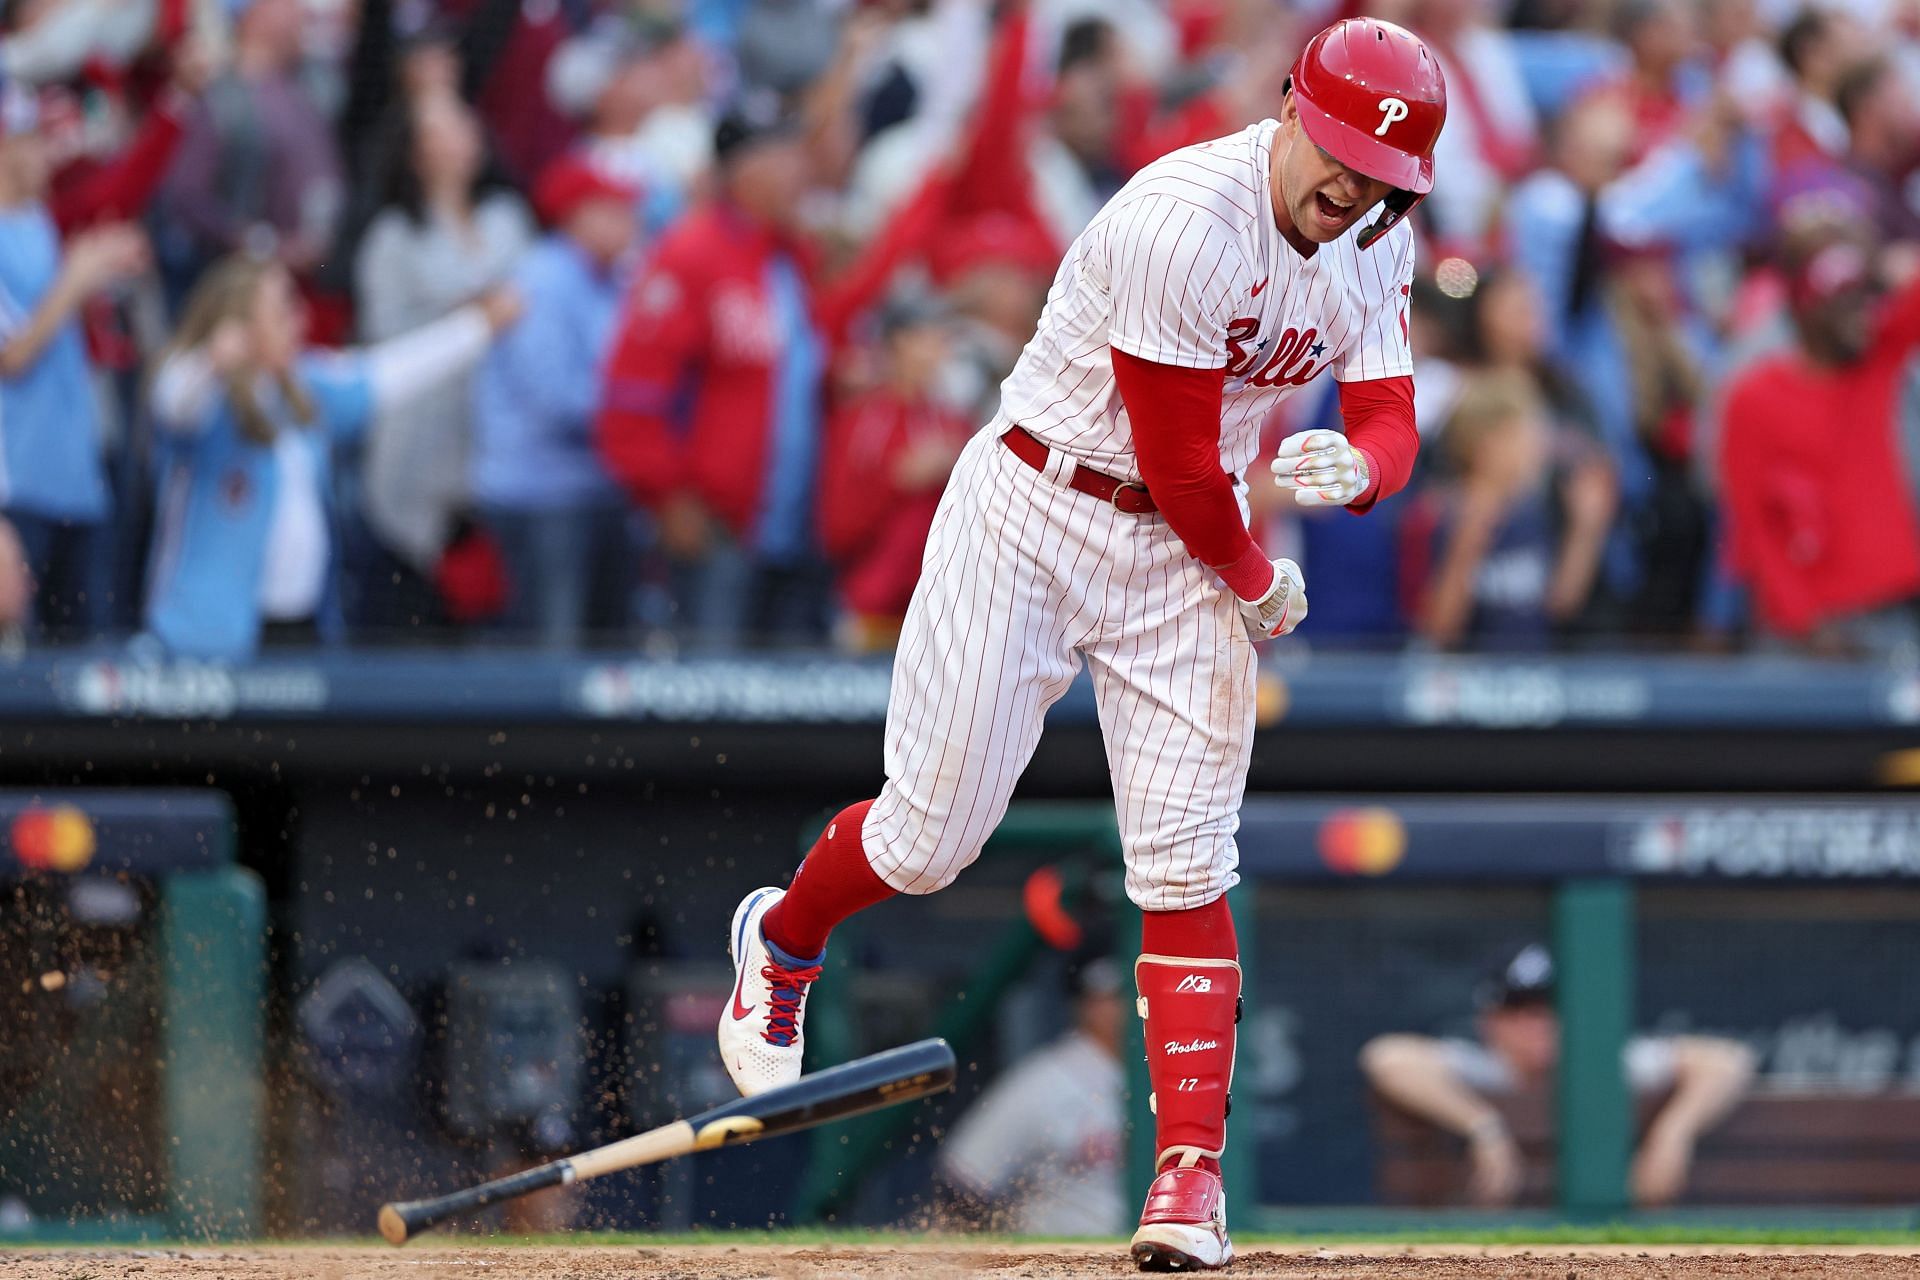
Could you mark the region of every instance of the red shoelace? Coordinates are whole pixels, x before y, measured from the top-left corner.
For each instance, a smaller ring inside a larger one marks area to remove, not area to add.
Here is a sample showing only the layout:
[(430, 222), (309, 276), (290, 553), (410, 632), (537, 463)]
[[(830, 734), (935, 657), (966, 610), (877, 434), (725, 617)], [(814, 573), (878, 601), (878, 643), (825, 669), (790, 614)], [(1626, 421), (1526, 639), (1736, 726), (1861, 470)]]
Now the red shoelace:
[(761, 976), (771, 987), (766, 1018), (767, 1026), (762, 1036), (768, 1043), (781, 1047), (790, 1047), (797, 1033), (797, 1022), (800, 1006), (810, 985), (820, 977), (822, 969), (819, 965), (791, 968), (770, 963), (762, 967)]

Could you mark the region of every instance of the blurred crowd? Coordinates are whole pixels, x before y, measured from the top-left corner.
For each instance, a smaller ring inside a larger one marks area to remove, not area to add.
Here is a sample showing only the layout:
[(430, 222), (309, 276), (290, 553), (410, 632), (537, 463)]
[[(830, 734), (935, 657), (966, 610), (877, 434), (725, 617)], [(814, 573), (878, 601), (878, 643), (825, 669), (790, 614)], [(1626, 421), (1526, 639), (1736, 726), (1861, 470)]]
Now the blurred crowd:
[[(6, 8), (0, 55), (0, 614), (11, 645), (145, 636), (179, 655), (238, 659), (274, 644), (484, 641), (889, 647), (898, 631), (944, 478), (1036, 322), (1062, 250), (1136, 168), (1158, 155), (1276, 114), (1293, 54), (1313, 31), (1359, 5), (1245, 0), (23, 0)], [(1373, 0), (1364, 10), (1419, 31), (1444, 64), (1451, 104), (1434, 194), (1417, 210), (1421, 269), (1411, 302), (1423, 460), (1414, 490), (1365, 519), (1299, 514), (1253, 484), (1255, 518), (1315, 584), (1312, 644), (1505, 650), (1658, 646), (1892, 653), (1920, 641), (1920, 383), (1908, 377), (1920, 316), (1920, 1), (1873, 0)], [(1327, 380), (1284, 405), (1271, 436), (1338, 421)]]

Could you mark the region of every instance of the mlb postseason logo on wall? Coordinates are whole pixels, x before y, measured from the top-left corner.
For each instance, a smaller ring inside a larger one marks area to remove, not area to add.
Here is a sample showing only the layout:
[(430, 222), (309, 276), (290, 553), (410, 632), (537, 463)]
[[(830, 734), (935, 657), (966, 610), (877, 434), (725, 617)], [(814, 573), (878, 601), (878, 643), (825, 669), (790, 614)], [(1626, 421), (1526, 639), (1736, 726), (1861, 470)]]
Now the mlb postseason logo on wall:
[(1400, 683), (1400, 710), (1404, 722), (1422, 725), (1456, 724), (1492, 728), (1548, 727), (1570, 721), (1612, 723), (1631, 722), (1645, 718), (1653, 700), (1646, 678), (1626, 672), (1576, 673), (1544, 665), (1434, 662), (1409, 663)]
[(223, 719), (246, 713), (318, 711), (328, 703), (328, 680), (319, 670), (307, 667), (236, 669), (219, 664), (190, 661), (118, 662), (98, 660), (55, 669), (53, 684), (60, 702), (73, 711), (92, 716), (149, 716), (192, 719)]
[(1835, 805), (1796, 807), (1740, 808), (1706, 807), (1630, 820), (1616, 828), (1617, 863), (1640, 875), (1755, 879), (1786, 878), (1831, 879), (1920, 877), (1920, 806)]
[(691, 722), (768, 723), (883, 723), (890, 685), (891, 663), (829, 659), (808, 662), (728, 660), (668, 662), (641, 661), (595, 665), (581, 677), (576, 696), (580, 710), (595, 717)]

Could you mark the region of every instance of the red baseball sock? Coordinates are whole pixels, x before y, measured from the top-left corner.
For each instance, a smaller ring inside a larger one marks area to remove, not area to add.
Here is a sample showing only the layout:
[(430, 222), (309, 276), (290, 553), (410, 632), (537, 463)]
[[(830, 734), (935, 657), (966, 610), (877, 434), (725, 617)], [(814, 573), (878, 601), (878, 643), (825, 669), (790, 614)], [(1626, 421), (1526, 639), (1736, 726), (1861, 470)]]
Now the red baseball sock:
[(873, 870), (862, 845), (861, 830), (873, 801), (868, 800), (844, 809), (830, 822), (795, 874), (788, 892), (763, 918), (762, 933), (766, 940), (790, 958), (806, 960), (822, 955), (832, 928), (856, 912), (896, 894)]
[(1241, 975), (1237, 963), (1237, 942), (1227, 901), (1224, 896), (1204, 908), (1143, 914), (1142, 953), (1135, 970), (1137, 988), (1146, 1002), (1145, 1033), (1149, 1074), (1155, 1099), (1156, 1150), (1163, 1166), (1174, 1162), (1195, 1164), (1217, 1174), (1225, 1139), (1225, 1117), (1232, 1070)]
[(1143, 912), (1142, 949), (1144, 953), (1168, 956), (1236, 960), (1238, 955), (1237, 939), (1227, 899), (1223, 896), (1204, 907), (1164, 912)]

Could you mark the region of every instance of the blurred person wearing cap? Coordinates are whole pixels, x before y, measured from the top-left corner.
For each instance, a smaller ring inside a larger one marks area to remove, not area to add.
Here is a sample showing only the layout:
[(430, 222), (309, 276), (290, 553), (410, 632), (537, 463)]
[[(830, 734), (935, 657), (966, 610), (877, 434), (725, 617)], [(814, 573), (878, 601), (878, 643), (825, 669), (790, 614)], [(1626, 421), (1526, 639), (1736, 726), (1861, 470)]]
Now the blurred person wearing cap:
[(716, 192), (660, 239), (624, 307), (597, 425), (599, 443), (610, 469), (637, 504), (655, 513), (664, 549), (674, 562), (679, 627), (709, 643), (730, 644), (775, 631), (791, 638), (817, 638), (822, 628), (812, 508), (822, 428), (827, 339), (814, 314), (809, 252), (796, 221), (810, 178), (810, 160), (794, 119), (771, 97), (750, 94), (715, 129)]
[[(536, 235), (531, 214), (518, 194), (489, 180), (487, 151), (480, 121), (472, 108), (451, 91), (432, 91), (406, 103), (400, 149), (385, 182), (385, 202), (360, 242), (354, 266), (358, 335), (362, 342), (381, 342), (438, 319), (511, 275)], [(461, 378), (411, 401), (402, 415), (376, 414), (362, 458), (361, 513), (373, 546), (356, 548), (361, 595), (351, 620), (368, 625), (398, 627), (435, 612), (428, 586), (471, 498), (469, 470), (474, 409), (471, 382)]]
[(602, 376), (636, 239), (635, 191), (578, 156), (565, 156), (551, 164), (535, 188), (535, 207), (548, 231), (523, 257), (512, 279), (525, 304), (525, 315), (485, 358), (474, 382), (473, 495), (484, 523), (499, 544), (509, 576), (507, 624), (513, 632), (550, 648), (576, 647), (589, 631), (616, 632), (626, 624), (631, 551), (624, 503), (594, 446), (593, 423), (602, 395)]
[(520, 304), (510, 290), (495, 290), (440, 320), (373, 346), (321, 353), (308, 346), (307, 313), (289, 269), (277, 259), (235, 253), (206, 272), (191, 293), (169, 346), (157, 360), (147, 395), (157, 440), (158, 499), (146, 603), (146, 629), (171, 654), (208, 660), (246, 661), (264, 644), (307, 646), (342, 639), (333, 461), (336, 448), (356, 440), (376, 412), (391, 412), (471, 368), (494, 334), (513, 321)]
[(835, 565), (838, 602), (843, 612), (837, 630), (844, 646), (862, 652), (891, 651), (916, 583), (935, 510), (958, 454), (975, 430), (973, 417), (948, 399), (945, 385), (953, 361), (949, 312), (935, 301), (912, 299), (897, 302), (881, 314), (882, 336), (877, 385), (838, 404), (829, 423), (818, 505), (822, 546)]
[(310, 276), (330, 247), (346, 198), (342, 164), (335, 137), (300, 76), (304, 19), (301, 0), (240, 0), (235, 5), (232, 63), (211, 81), (189, 123), (164, 188), (159, 256), (181, 292), (209, 262), (237, 250), (274, 255), (302, 278)]
[[(1378, 1036), (1363, 1047), (1359, 1060), (1370, 1085), (1389, 1103), (1467, 1141), (1471, 1172), (1466, 1198), (1482, 1207), (1506, 1207), (1527, 1191), (1523, 1156), (1493, 1098), (1551, 1087), (1560, 1049), (1560, 1026), (1554, 1003), (1554, 968), (1550, 952), (1537, 942), (1522, 948), (1492, 974), (1475, 993), (1477, 1039), (1432, 1037), (1400, 1033)], [(1738, 1105), (1753, 1077), (1756, 1057), (1746, 1045), (1720, 1037), (1690, 1036), (1632, 1036), (1622, 1048), (1622, 1069), (1632, 1093), (1669, 1094), (1643, 1135), (1631, 1167), (1629, 1189), (1636, 1205), (1653, 1208), (1673, 1203), (1684, 1193), (1698, 1139)]]
[(708, 104), (708, 56), (677, 22), (643, 13), (604, 16), (560, 48), (547, 68), (547, 95), (560, 109), (583, 125), (576, 149), (609, 175), (639, 191), (645, 231), (656, 234), (681, 215), (711, 164), (715, 122)]
[(972, 383), (971, 402), (976, 420), (989, 418), (996, 407), (1000, 385), (1012, 371), (1043, 310), (1059, 253), (1051, 238), (1034, 220), (1009, 213), (990, 212), (952, 221), (930, 250), (927, 264), (932, 283), (941, 289), (952, 313), (952, 336), (956, 357)]
[(986, 1220), (993, 1228), (1034, 1236), (1112, 1236), (1126, 1228), (1128, 1208), (1124, 1185), (1124, 1077), (1120, 1040), (1127, 1010), (1123, 971), (1110, 959), (1101, 958), (1079, 962), (1067, 974), (1073, 1009), (1071, 1029), (1003, 1072), (962, 1116), (940, 1146), (938, 1174), (949, 1193), (948, 1200), (967, 1217)]
[(34, 622), (42, 633), (67, 639), (97, 632), (108, 622), (112, 551), (107, 538), (110, 504), (102, 454), (102, 410), (81, 318), (83, 306), (148, 269), (147, 239), (128, 221), (107, 220), (62, 242), (55, 209), (49, 206), (50, 155), (40, 131), (38, 98), (17, 83), (0, 86), (0, 305), (0, 455), (5, 464), (0, 506), (18, 534), (35, 584)]
[(1732, 379), (1722, 400), (1718, 466), (1730, 569), (1752, 592), (1758, 629), (1776, 643), (1846, 651), (1903, 652), (1920, 643), (1920, 491), (1911, 464), (1920, 417), (1905, 390), (1920, 346), (1920, 282), (1910, 281), (1884, 299), (1873, 246), (1858, 230), (1835, 229), (1794, 249), (1789, 264), (1789, 307), (1796, 335), (1792, 348), (1755, 361)]

